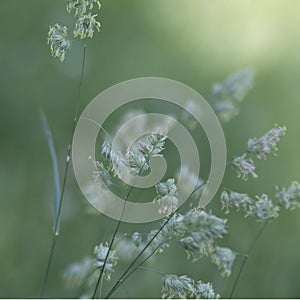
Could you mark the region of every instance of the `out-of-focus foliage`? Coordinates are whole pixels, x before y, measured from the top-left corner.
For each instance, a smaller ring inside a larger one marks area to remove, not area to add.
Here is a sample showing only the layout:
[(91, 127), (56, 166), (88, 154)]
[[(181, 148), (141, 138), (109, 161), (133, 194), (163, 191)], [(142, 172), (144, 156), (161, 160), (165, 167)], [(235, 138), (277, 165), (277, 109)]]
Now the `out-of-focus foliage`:
[[(300, 179), (299, 141), (300, 77), (300, 2), (296, 0), (261, 0), (243, 1), (191, 0), (183, 2), (178, 0), (154, 0), (150, 1), (128, 0), (103, 0), (99, 15), (102, 27), (93, 40), (87, 42), (87, 66), (83, 89), (82, 109), (102, 90), (120, 81), (142, 76), (159, 76), (174, 79), (187, 84), (209, 99), (212, 85), (222, 81), (233, 71), (250, 67), (256, 71), (254, 85), (241, 107), (240, 114), (224, 126), (229, 158), (243, 151), (249, 138), (261, 136), (276, 123), (287, 126), (288, 131), (281, 143), (276, 157), (255, 163), (259, 179), (249, 177), (247, 182), (237, 179), (234, 171), (229, 168), (224, 185), (238, 191), (252, 194), (273, 193), (275, 185), (286, 186), (292, 181)], [(48, 25), (60, 22), (67, 26), (73, 23), (72, 17), (66, 13), (64, 1), (2, 0), (0, 14), (2, 22), (0, 52), (1, 79), (0, 142), (1, 165), (0, 172), (0, 267), (1, 297), (37, 297), (40, 291), (52, 234), (52, 207), (53, 189), (51, 160), (39, 117), (40, 107), (46, 112), (57, 150), (60, 169), (62, 174), (72, 121), (75, 97), (77, 92), (82, 52), (79, 45), (74, 44), (63, 64), (51, 57), (47, 39)], [(268, 297), (279, 298), (299, 297), (298, 275), (300, 270), (299, 247), (300, 213), (296, 210), (282, 215), (270, 224), (252, 253), (235, 294), (236, 297)], [(92, 252), (95, 245), (110, 238), (115, 222), (104, 216), (86, 214), (87, 204), (79, 190), (71, 171), (67, 186), (61, 224), (61, 233), (46, 293), (48, 297), (74, 297), (79, 296), (63, 288), (62, 280), (65, 267)], [(193, 278), (214, 282), (214, 290), (222, 295), (230, 290), (234, 278), (223, 279), (212, 265), (204, 260), (194, 263), (181, 259), (186, 254), (176, 248), (166, 249), (150, 266), (170, 274), (188, 274)], [(224, 239), (224, 245), (241, 252), (246, 250), (259, 228), (251, 219), (245, 221), (239, 214), (230, 213), (228, 224), (231, 233)], [(135, 297), (160, 297), (161, 278), (155, 274), (139, 270), (126, 284), (127, 293)], [(126, 225), (122, 226), (123, 232), (148, 231), (154, 224), (138, 226)], [(222, 206), (217, 197), (211, 205), (216, 214)], [(201, 163), (207, 168), (210, 153), (203, 153)], [(122, 286), (115, 297), (127, 297)], [(232, 269), (234, 277), (238, 263)]]

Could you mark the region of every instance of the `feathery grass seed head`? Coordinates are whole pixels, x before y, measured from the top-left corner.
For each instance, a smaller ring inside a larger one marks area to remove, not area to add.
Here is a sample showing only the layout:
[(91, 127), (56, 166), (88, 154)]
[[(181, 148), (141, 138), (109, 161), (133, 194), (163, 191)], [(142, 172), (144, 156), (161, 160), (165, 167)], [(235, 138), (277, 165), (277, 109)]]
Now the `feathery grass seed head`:
[(239, 108), (238, 104), (242, 101), (250, 89), (253, 85), (253, 71), (249, 69), (245, 69), (234, 73), (227, 78), (224, 82), (215, 84), (212, 89), (212, 94), (214, 102), (214, 107), (216, 112), (221, 120), (227, 122), (231, 120), (235, 116), (239, 113)]
[(84, 15), (87, 11), (88, 10), (92, 10), (95, 4), (96, 6), (97, 4), (98, 9), (102, 8), (99, 0), (68, 0), (66, 6), (68, 13), (71, 13), (74, 9), (74, 15), (76, 16), (80, 16)]
[(225, 277), (229, 277), (231, 274), (233, 264), (237, 254), (235, 252), (228, 248), (218, 247), (217, 246), (214, 252), (211, 257), (211, 261), (215, 264), (221, 272), (221, 275)]
[(116, 251), (115, 250), (111, 250), (109, 251), (109, 248), (107, 244), (100, 243), (99, 245), (95, 247), (94, 253), (95, 257), (95, 264), (96, 268), (102, 269), (104, 265), (104, 263), (107, 253), (109, 252), (109, 254), (105, 265), (104, 276), (106, 280), (110, 280), (111, 276), (111, 275), (114, 271), (114, 267), (117, 263), (119, 259), (116, 255)]
[(248, 151), (252, 153), (259, 159), (266, 159), (266, 154), (271, 154), (276, 155), (277, 150), (278, 150), (277, 146), (281, 138), (281, 137), (285, 135), (287, 130), (285, 126), (281, 127), (277, 125), (275, 125), (275, 127), (270, 130), (263, 136), (259, 138), (252, 138), (248, 140)]
[(158, 197), (162, 197), (171, 194), (176, 195), (177, 193), (177, 188), (175, 183), (175, 179), (174, 178), (170, 178), (165, 182), (161, 182), (157, 184), (156, 183), (155, 189), (156, 187), (156, 192), (158, 196)]
[(165, 182), (161, 182), (155, 185), (157, 195), (153, 201), (154, 203), (158, 203), (160, 206), (158, 211), (160, 214), (164, 214), (168, 215), (176, 210), (178, 206), (177, 189), (175, 182), (175, 179), (171, 178)]
[(225, 214), (229, 213), (229, 208), (234, 207), (235, 207), (239, 210), (241, 208), (242, 208), (246, 211), (247, 211), (249, 205), (252, 205), (255, 201), (246, 194), (236, 192), (227, 190), (225, 190), (221, 193), (221, 197), (222, 209), (225, 209)]
[(95, 30), (100, 31), (101, 23), (96, 20), (97, 14), (93, 15), (90, 13), (86, 14), (88, 15), (83, 15), (77, 19), (73, 33), (74, 37), (80, 36), (80, 39), (88, 38), (92, 38), (95, 31)]
[(96, 169), (93, 173), (93, 176), (96, 181), (100, 179), (102, 179), (102, 180), (107, 187), (111, 187), (114, 185), (112, 176), (111, 175), (108, 169), (106, 168), (105, 167), (102, 162), (98, 162), (97, 160), (96, 165)]
[[(154, 229), (150, 231), (147, 237), (147, 242), (152, 241), (150, 245), (150, 246), (152, 250), (157, 252), (162, 253), (166, 247), (170, 247), (169, 246), (168, 242), (170, 239), (171, 238), (165, 235), (161, 232), (157, 234), (158, 230), (156, 229)], [(156, 237), (153, 239), (154, 235)]]
[(202, 280), (198, 281), (195, 287), (196, 298), (199, 299), (219, 299), (220, 297), (214, 290), (212, 285), (210, 282), (206, 283), (205, 284)]
[(225, 100), (224, 101), (216, 102), (214, 106), (214, 108), (217, 114), (221, 121), (225, 122), (229, 122), (231, 119), (239, 114), (239, 109), (236, 104), (232, 103), (231, 101)]
[(136, 247), (139, 247), (140, 246), (142, 241), (142, 237), (140, 233), (138, 232), (134, 232), (131, 237), (132, 239), (132, 241)]
[(138, 143), (137, 148), (142, 154), (147, 156), (148, 157), (161, 154), (161, 153), (165, 148), (165, 143), (168, 137), (167, 138), (166, 132), (152, 132), (152, 133), (146, 136), (146, 138)]
[(177, 209), (179, 201), (177, 197), (172, 194), (171, 194), (164, 196), (158, 200), (158, 202), (160, 206), (158, 210), (159, 214), (161, 214), (168, 215), (172, 213)]
[(279, 207), (273, 204), (272, 200), (270, 199), (268, 195), (264, 194), (261, 197), (257, 196), (257, 201), (255, 201), (253, 205), (249, 206), (249, 208), (246, 216), (250, 216), (254, 218), (259, 222), (266, 222), (278, 217), (279, 209)]
[(184, 215), (183, 223), (184, 222), (187, 228), (187, 231), (192, 232), (197, 232), (201, 233), (202, 238), (207, 241), (216, 239), (221, 238), (227, 233), (226, 226), (226, 220), (217, 217), (202, 210), (198, 209), (192, 209)]
[(188, 259), (192, 258), (193, 262), (194, 262), (200, 259), (205, 256), (209, 256), (212, 253), (214, 249), (213, 244), (211, 241), (202, 241), (201, 239), (195, 238), (195, 234), (191, 233), (191, 235), (183, 238), (179, 240), (179, 245), (186, 251), (187, 255), (187, 259)]
[(102, 143), (101, 149), (101, 153), (103, 157), (107, 160), (110, 160), (112, 148), (111, 142), (107, 139)]
[(179, 276), (171, 274), (169, 274), (162, 277), (162, 298), (189, 298), (194, 295), (194, 283), (192, 279), (185, 275)]
[(139, 175), (141, 172), (146, 171), (149, 169), (149, 165), (144, 155), (140, 152), (138, 150), (132, 149), (126, 154), (130, 168), (131, 173), (135, 175)]
[(300, 207), (300, 183), (298, 182), (292, 182), (289, 187), (279, 190), (277, 187), (278, 191), (277, 194), (276, 192), (275, 198), (280, 207), (284, 208), (285, 209), (293, 210)]
[(65, 26), (61, 27), (58, 23), (53, 26), (49, 27), (47, 43), (50, 45), (51, 54), (53, 57), (57, 57), (62, 62), (64, 61), (66, 53), (67, 53), (70, 48), (71, 44), (71, 43), (68, 37), (67, 31), (67, 27)]
[(251, 158), (247, 158), (245, 153), (244, 155), (235, 158), (232, 162), (233, 167), (236, 169), (237, 173), (237, 177), (240, 178), (240, 176), (243, 180), (247, 181), (249, 175), (251, 175), (253, 178), (257, 178), (258, 176), (255, 172), (255, 166), (253, 161)]

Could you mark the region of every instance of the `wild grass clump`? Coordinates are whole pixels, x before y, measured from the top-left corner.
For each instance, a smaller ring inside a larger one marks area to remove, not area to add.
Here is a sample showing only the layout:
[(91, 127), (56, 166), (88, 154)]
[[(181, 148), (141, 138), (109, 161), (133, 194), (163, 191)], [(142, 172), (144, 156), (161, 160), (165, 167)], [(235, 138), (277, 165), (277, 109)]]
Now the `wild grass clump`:
[[(182, 166), (186, 182), (196, 175), (198, 184), (190, 196), (189, 206), (184, 210), (179, 207), (177, 180), (179, 174), (175, 173), (152, 187), (156, 195), (152, 201), (157, 205), (157, 211), (165, 218), (147, 232), (121, 232), (121, 219), (117, 222), (110, 240), (104, 241), (95, 241), (94, 251), (76, 263), (71, 264), (63, 274), (66, 285), (80, 296), (88, 298), (104, 297), (109, 298), (138, 270), (154, 272), (161, 277), (161, 298), (181, 298), (214, 299), (225, 296), (233, 296), (246, 262), (258, 239), (267, 226), (284, 211), (300, 208), (300, 184), (294, 181), (287, 187), (276, 187), (273, 195), (257, 195), (244, 191), (236, 191), (235, 188), (223, 187), (220, 199), (213, 200), (219, 202), (224, 214), (216, 216), (211, 210), (201, 208), (198, 201), (207, 182), (197, 174), (191, 174), (186, 166)], [(147, 134), (133, 144), (123, 153), (114, 149), (111, 143), (111, 138), (107, 132), (98, 153), (98, 158), (94, 162), (94, 173), (89, 175), (96, 181), (104, 183), (98, 189), (118, 190), (126, 203), (131, 195), (133, 187), (120, 183), (125, 169), (137, 178), (149, 171), (151, 158), (164, 156), (168, 140), (168, 132), (163, 124), (158, 130)], [(169, 274), (167, 270), (158, 270), (147, 267), (147, 263), (157, 255), (164, 255), (171, 246), (184, 249), (187, 258), (197, 265), (202, 258), (207, 258), (223, 277), (230, 277), (238, 255), (243, 258), (231, 290), (230, 295), (220, 295), (206, 278), (192, 278), (187, 274)], [(250, 138), (244, 147), (244, 151), (228, 160), (227, 166), (233, 170), (236, 176), (244, 181), (260, 177), (254, 161), (267, 159), (270, 154), (277, 155), (279, 143), (286, 133), (287, 128), (276, 124), (258, 138)], [(229, 122), (239, 113), (243, 100), (254, 85), (254, 73), (250, 68), (233, 73), (221, 83), (214, 84), (212, 88), (211, 104), (222, 122)], [(71, 152), (73, 134), (78, 120), (80, 96), (85, 66), (86, 45), (82, 43), (83, 49), (83, 59), (77, 101), (76, 99), (73, 127), (67, 152), (64, 176), (61, 184), (59, 179), (56, 155), (52, 135), (44, 115), (42, 119), (53, 163), (55, 190), (54, 234), (41, 295), (43, 297), (45, 291), (59, 233), (59, 224)], [(220, 245), (220, 240), (229, 233), (227, 219), (233, 209), (261, 224), (261, 228), (246, 253)], [(75, 17), (73, 37), (83, 39), (92, 38), (95, 32), (100, 30), (100, 24), (94, 11), (101, 8), (100, 2), (96, 0), (67, 0), (67, 11)], [(63, 62), (74, 41), (69, 35), (67, 27), (56, 24), (49, 29), (48, 38), (51, 54)], [(192, 118), (186, 113), (183, 121), (188, 128), (195, 129)], [(117, 270), (121, 261), (126, 266), (124, 271)], [(102, 193), (98, 200), (102, 201), (106, 194)], [(230, 176), (234, 174), (229, 169), (226, 175)], [(108, 292), (103, 296), (104, 284)], [(197, 107), (197, 103), (190, 103), (193, 107)]]

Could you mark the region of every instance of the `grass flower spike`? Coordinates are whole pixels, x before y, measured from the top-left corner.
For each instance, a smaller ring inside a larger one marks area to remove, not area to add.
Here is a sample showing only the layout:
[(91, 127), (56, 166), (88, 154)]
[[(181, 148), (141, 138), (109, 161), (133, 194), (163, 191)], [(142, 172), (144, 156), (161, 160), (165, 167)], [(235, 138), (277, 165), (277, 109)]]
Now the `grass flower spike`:
[(275, 196), (277, 202), (281, 208), (286, 209), (293, 210), (300, 207), (300, 186), (299, 182), (292, 182), (288, 188), (284, 188), (281, 190), (278, 189), (278, 191)]
[(228, 248), (218, 247), (216, 247), (215, 252), (212, 254), (211, 258), (212, 262), (216, 265), (221, 272), (221, 275), (225, 277), (229, 277), (231, 274), (233, 264), (237, 254), (235, 252)]
[(177, 192), (177, 188), (176, 186), (175, 181), (172, 177), (171, 179), (169, 179), (165, 182), (161, 182), (156, 185), (156, 194), (157, 192), (158, 197), (162, 197), (170, 194), (174, 194), (174, 196)]
[(235, 191), (224, 190), (221, 195), (222, 210), (223, 209), (225, 209), (225, 214), (229, 213), (229, 208), (234, 207), (236, 207), (239, 211), (240, 207), (247, 211), (248, 207), (254, 203), (254, 200), (252, 199), (246, 194), (234, 192)]
[(196, 298), (199, 299), (219, 299), (220, 297), (214, 290), (212, 285), (210, 282), (206, 283), (205, 284), (202, 280), (198, 281), (195, 287)]
[(176, 181), (173, 178), (169, 179), (165, 182), (161, 182), (156, 185), (156, 191), (157, 195), (153, 202), (159, 204), (160, 206), (159, 210), (158, 210), (160, 214), (164, 214), (167, 215), (173, 212), (177, 209), (178, 203), (177, 192), (177, 188), (175, 182)]
[(199, 235), (191, 233), (191, 235), (183, 238), (179, 240), (179, 245), (186, 251), (187, 255), (187, 259), (188, 259), (192, 258), (193, 262), (194, 262), (200, 259), (205, 256), (209, 256), (213, 251), (214, 250), (212, 241), (205, 242), (201, 241), (201, 238), (199, 241)]
[(84, 15), (87, 11), (88, 10), (92, 10), (95, 4), (96, 5), (97, 5), (99, 10), (101, 7), (101, 5), (99, 1), (97, 0), (68, 0), (67, 5), (67, 9), (68, 13), (71, 13), (74, 9), (74, 16), (80, 16)]
[(139, 247), (140, 246), (142, 241), (142, 237), (140, 233), (136, 232), (134, 232), (131, 237), (132, 241), (136, 247)]
[(112, 148), (111, 143), (109, 140), (105, 140), (102, 145), (101, 149), (101, 153), (102, 155), (105, 159), (109, 160), (111, 156), (111, 152)]
[(197, 261), (204, 256), (209, 256), (214, 249), (214, 241), (223, 237), (227, 233), (226, 226), (226, 220), (217, 217), (213, 215), (197, 209), (192, 209), (185, 214), (182, 218), (179, 218), (179, 221), (182, 222), (184, 230), (182, 237), (179, 241), (179, 245), (186, 251), (188, 258), (192, 257), (193, 261)]
[(63, 27), (58, 24), (53, 25), (55, 26), (50, 26), (48, 34), (48, 37), (47, 42), (50, 46), (51, 54), (53, 57), (57, 57), (62, 62), (64, 61), (66, 53), (70, 49), (71, 43), (68, 37), (67, 31), (67, 27), (63, 26)]
[(239, 113), (239, 104), (244, 98), (250, 89), (253, 85), (253, 70), (247, 69), (234, 73), (230, 76), (222, 83), (218, 83), (213, 86), (212, 90), (212, 94), (214, 102), (214, 107), (220, 119), (225, 122), (229, 121)]
[(167, 141), (167, 135), (164, 133), (152, 132), (141, 139), (137, 142), (128, 150), (126, 155), (131, 171), (135, 175), (141, 175), (145, 171), (149, 169), (149, 162), (152, 157), (158, 156), (162, 156), (162, 151), (164, 150), (166, 139)]
[(252, 153), (259, 159), (266, 159), (266, 155), (271, 153), (275, 155), (278, 149), (277, 146), (280, 140), (280, 138), (286, 134), (286, 127), (281, 127), (277, 125), (275, 125), (275, 127), (268, 131), (265, 135), (260, 138), (255, 138), (249, 139), (248, 144), (248, 151)]
[(100, 31), (101, 24), (96, 19), (97, 14), (93, 15), (90, 13), (88, 14), (78, 18), (76, 22), (74, 32), (73, 30), (74, 37), (80, 37), (80, 39), (88, 38), (92, 38), (94, 34), (95, 30)]
[(185, 275), (179, 276), (171, 274), (169, 274), (162, 277), (162, 297), (165, 298), (189, 298), (193, 296), (195, 292), (194, 287), (194, 283), (192, 279)]
[(214, 290), (212, 284), (208, 282), (207, 284), (200, 280), (196, 283), (192, 279), (185, 275), (179, 276), (171, 274), (167, 275), (163, 276), (162, 281), (163, 285), (162, 290), (162, 298), (176, 299), (180, 298), (181, 299), (219, 299), (220, 297)]
[(251, 205), (247, 213), (247, 216), (251, 216), (257, 220), (259, 222), (266, 222), (278, 217), (279, 209), (279, 207), (273, 204), (272, 200), (270, 199), (268, 195), (264, 194), (263, 195), (259, 197), (257, 195), (257, 200), (254, 205)]
[(137, 143), (137, 150), (139, 150), (147, 159), (148, 161), (151, 157), (156, 156), (162, 156), (161, 152), (165, 149), (165, 143), (168, 137), (165, 132), (152, 132), (151, 134), (147, 135), (145, 139)]
[(235, 158), (232, 162), (233, 167), (236, 169), (237, 173), (237, 177), (240, 178), (240, 177), (244, 180), (246, 181), (247, 180), (249, 175), (250, 175), (254, 178), (257, 178), (258, 176), (255, 172), (255, 166), (253, 160), (250, 158), (249, 160), (246, 156), (246, 154), (242, 154), (244, 155)]
[[(94, 253), (95, 257), (95, 266), (100, 269), (103, 268), (105, 258), (109, 250), (108, 244), (104, 245), (101, 243), (100, 245), (95, 247)], [(104, 276), (106, 280), (110, 280), (111, 276), (111, 275), (114, 271), (114, 267), (117, 263), (119, 259), (116, 255), (116, 251), (115, 250), (111, 250), (108, 257), (105, 265)]]

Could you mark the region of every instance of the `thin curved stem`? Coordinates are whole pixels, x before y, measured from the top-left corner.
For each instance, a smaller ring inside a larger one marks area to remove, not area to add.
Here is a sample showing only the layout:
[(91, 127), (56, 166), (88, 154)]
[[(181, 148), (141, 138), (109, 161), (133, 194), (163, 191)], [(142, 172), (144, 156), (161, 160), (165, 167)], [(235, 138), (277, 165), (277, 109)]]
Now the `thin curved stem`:
[(244, 255), (242, 263), (240, 269), (236, 278), (234, 282), (233, 287), (230, 294), (229, 299), (233, 299), (232, 298), (236, 289), (237, 285), (239, 281), (245, 266), (250, 254), (254, 248), (258, 240), (262, 234), (266, 227), (268, 223), (266, 221), (262, 226), (260, 230), (251, 244), (246, 254)]
[(72, 145), (73, 137), (75, 130), (79, 113), (80, 102), (81, 98), (81, 93), (82, 87), (85, 68), (86, 58), (86, 46), (84, 43), (83, 48), (83, 56), (81, 72), (80, 77), (79, 87), (76, 101), (75, 106), (75, 110), (72, 129), (66, 157), (66, 163), (64, 173), (63, 182), (60, 195), (59, 204), (57, 215), (54, 228), (54, 233), (51, 246), (50, 251), (48, 258), (46, 270), (44, 279), (41, 292), (41, 298), (43, 298), (48, 281), (50, 270), (52, 263), (55, 250), (56, 243), (59, 236), (59, 227), (63, 201), (64, 195), (67, 179), (70, 162), (71, 156)]
[[(169, 217), (156, 233), (153, 236), (144, 247), (141, 251), (136, 257), (130, 264), (124, 272), (119, 278), (115, 284), (112, 288), (108, 293), (105, 298), (109, 298), (124, 281), (125, 280), (133, 273), (130, 271), (135, 264), (138, 260), (148, 248), (153, 241), (165, 226), (169, 221), (173, 215), (178, 211), (176, 209), (176, 211), (169, 216)], [(130, 274), (129, 275), (129, 276), (126, 275)]]
[(102, 290), (104, 277), (102, 276), (101, 280), (100, 281), (100, 286), (99, 297), (101, 300), (102, 296)]
[(139, 270), (144, 270), (152, 272), (158, 274), (162, 276), (165, 276), (166, 274), (157, 270), (151, 268), (140, 266), (139, 266), (134, 269)]
[[(124, 284), (124, 281), (128, 278), (136, 271), (139, 269), (142, 269), (154, 272), (161, 275), (161, 276), (165, 276), (166, 274), (157, 270), (151, 269), (152, 268), (143, 267), (143, 266), (156, 252), (164, 243), (165, 242), (161, 243), (145, 258), (135, 267), (131, 270), (129, 270), (121, 280), (114, 290), (112, 289), (106, 297), (105, 297), (106, 299), (110, 297), (120, 285)], [(168, 242), (172, 241), (172, 239), (169, 241)]]
[[(117, 235), (124, 215), (126, 204), (130, 195), (133, 190), (134, 186), (134, 185), (135, 184), (131, 185), (127, 194), (124, 200), (124, 203), (122, 209), (121, 215), (119, 219), (116, 227), (114, 231), (113, 236), (109, 245), (109, 248), (107, 252), (104, 260), (103, 265), (101, 269), (100, 274), (97, 280), (95, 288), (93, 293), (92, 298), (93, 299), (95, 298), (99, 285), (104, 274), (104, 272), (108, 258)], [(138, 174), (137, 173), (137, 178), (142, 174), (144, 166), (145, 166), (146, 162), (142, 165), (142, 166)], [(149, 155), (152, 153), (150, 152), (148, 155)], [(100, 291), (100, 295), (101, 293), (103, 291)]]
[(148, 270), (159, 274), (163, 276), (167, 275), (164, 273), (150, 268), (144, 267), (143, 266), (156, 252), (163, 244), (159, 244), (149, 255), (140, 262), (138, 266), (137, 266), (127, 273), (127, 274), (122, 280), (122, 284), (123, 284), (125, 280), (131, 276), (136, 270), (141, 269)]

